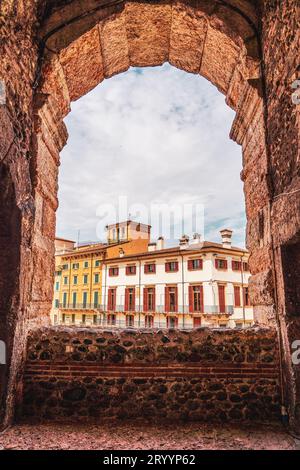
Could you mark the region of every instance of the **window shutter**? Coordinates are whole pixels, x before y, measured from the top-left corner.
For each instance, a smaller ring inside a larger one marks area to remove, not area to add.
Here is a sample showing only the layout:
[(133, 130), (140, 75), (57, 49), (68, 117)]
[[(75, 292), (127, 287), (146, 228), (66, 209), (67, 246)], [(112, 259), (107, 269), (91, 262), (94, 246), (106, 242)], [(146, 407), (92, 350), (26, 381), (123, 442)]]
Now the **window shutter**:
[(156, 289), (154, 286), (153, 291), (153, 311), (156, 312)]
[(175, 311), (178, 312), (178, 289), (176, 286), (175, 291)]
[(108, 292), (108, 307), (107, 305), (108, 310), (112, 310), (112, 300), (111, 289), (109, 289)]
[(224, 269), (228, 269), (228, 261), (226, 260), (224, 260)]
[(149, 265), (147, 264), (145, 264), (144, 269), (144, 273), (147, 274), (149, 273)]
[(219, 267), (218, 259), (215, 259), (215, 268), (218, 269)]
[(165, 272), (169, 272), (170, 271), (170, 267), (169, 263), (165, 263)]
[(126, 266), (126, 275), (130, 274), (129, 273), (129, 268), (130, 267)]
[(240, 291), (240, 287), (238, 286), (234, 286), (234, 295), (235, 303), (235, 307), (239, 307), (241, 306)]
[(124, 308), (126, 312), (128, 311), (129, 303), (129, 291), (127, 287), (125, 290), (125, 304)]
[(143, 293), (143, 311), (146, 312), (148, 311), (148, 288), (144, 288)]
[(109, 276), (112, 276), (113, 272), (113, 269), (111, 268), (109, 268)]
[(203, 314), (204, 312), (204, 292), (203, 285), (201, 285), (200, 288), (200, 309)]
[(193, 270), (193, 260), (188, 260), (188, 270)]
[(135, 296), (136, 298), (135, 293), (135, 288), (133, 289), (132, 300), (132, 306), (133, 304), (132, 308), (134, 312), (135, 311), (136, 301)]
[(175, 263), (175, 271), (178, 271), (179, 269), (179, 264), (177, 260)]
[(169, 289), (170, 288), (166, 286), (165, 289), (165, 312), (169, 312), (170, 308), (169, 290)]
[(189, 312), (192, 313), (194, 312), (193, 297), (193, 286), (189, 286)]
[(175, 328), (178, 328), (178, 319), (176, 316), (175, 321)]

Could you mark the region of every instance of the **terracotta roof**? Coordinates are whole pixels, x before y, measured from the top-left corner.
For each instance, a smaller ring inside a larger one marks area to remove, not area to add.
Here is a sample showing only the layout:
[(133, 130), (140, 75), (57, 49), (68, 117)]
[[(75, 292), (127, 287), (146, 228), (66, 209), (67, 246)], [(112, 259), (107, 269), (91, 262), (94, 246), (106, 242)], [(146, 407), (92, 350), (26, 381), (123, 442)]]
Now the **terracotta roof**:
[(220, 243), (204, 241), (203, 243), (191, 245), (188, 245), (188, 248), (183, 249), (178, 246), (167, 248), (160, 250), (149, 251), (145, 252), (127, 255), (121, 256), (123, 257), (108, 258), (105, 260), (106, 262), (120, 260), (133, 259), (147, 257), (168, 256), (173, 254), (177, 256), (183, 254), (191, 254), (196, 252), (198, 253), (204, 251), (214, 251), (214, 249), (224, 252), (227, 254), (238, 252), (242, 254), (248, 254), (248, 250), (237, 247), (226, 248)]

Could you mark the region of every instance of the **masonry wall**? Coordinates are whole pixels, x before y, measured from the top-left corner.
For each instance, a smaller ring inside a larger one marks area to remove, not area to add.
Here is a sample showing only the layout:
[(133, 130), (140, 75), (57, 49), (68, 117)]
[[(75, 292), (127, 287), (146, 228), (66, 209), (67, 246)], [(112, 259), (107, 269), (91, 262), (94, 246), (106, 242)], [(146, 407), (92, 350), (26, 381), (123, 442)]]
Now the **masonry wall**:
[(54, 327), (50, 329), (39, 329), (31, 332), (28, 339), (27, 359), (24, 377), (23, 392), (20, 398), (18, 414), (20, 419), (48, 420), (53, 421), (68, 420), (75, 421), (101, 418), (140, 418), (177, 420), (179, 419), (204, 421), (275, 420), (279, 418), (280, 394), (277, 343), (274, 330), (253, 328), (241, 331), (200, 329), (188, 333), (180, 330), (148, 331), (123, 330), (119, 331)]

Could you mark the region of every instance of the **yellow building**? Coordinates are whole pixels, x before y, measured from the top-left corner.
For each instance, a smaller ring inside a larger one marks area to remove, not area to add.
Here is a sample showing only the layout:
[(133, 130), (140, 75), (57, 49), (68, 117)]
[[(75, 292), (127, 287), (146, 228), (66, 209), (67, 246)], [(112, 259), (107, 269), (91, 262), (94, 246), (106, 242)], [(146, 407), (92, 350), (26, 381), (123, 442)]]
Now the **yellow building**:
[(102, 268), (104, 261), (108, 258), (135, 254), (147, 251), (150, 240), (151, 226), (130, 221), (107, 226), (107, 243), (92, 244), (76, 247), (74, 241), (56, 238), (56, 263), (53, 305), (51, 315), (53, 324), (63, 323), (68, 324), (97, 324), (102, 295)]

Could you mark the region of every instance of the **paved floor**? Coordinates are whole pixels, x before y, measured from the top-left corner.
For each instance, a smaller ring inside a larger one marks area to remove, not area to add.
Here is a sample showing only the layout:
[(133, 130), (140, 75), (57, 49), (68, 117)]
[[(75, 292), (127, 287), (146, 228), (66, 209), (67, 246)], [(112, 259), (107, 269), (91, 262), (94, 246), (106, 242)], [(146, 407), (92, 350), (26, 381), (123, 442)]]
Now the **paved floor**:
[(180, 449), (189, 450), (213, 449), (238, 450), (265, 449), (283, 449), (292, 450), (296, 448), (293, 438), (287, 434), (280, 425), (240, 426), (201, 424), (197, 423), (187, 424), (167, 425), (139, 424), (131, 422), (97, 425), (69, 425), (65, 424), (25, 425), (15, 425), (0, 435), (0, 449), (4, 450), (21, 449), (45, 449), (54, 450), (63, 449), (70, 450), (74, 449), (111, 450), (167, 449), (172, 450)]

